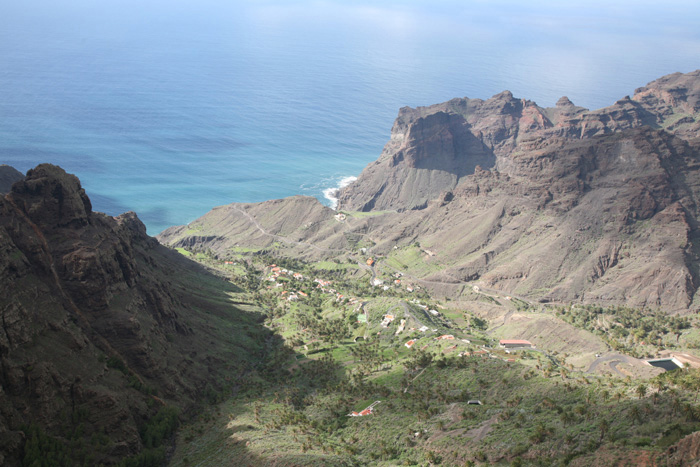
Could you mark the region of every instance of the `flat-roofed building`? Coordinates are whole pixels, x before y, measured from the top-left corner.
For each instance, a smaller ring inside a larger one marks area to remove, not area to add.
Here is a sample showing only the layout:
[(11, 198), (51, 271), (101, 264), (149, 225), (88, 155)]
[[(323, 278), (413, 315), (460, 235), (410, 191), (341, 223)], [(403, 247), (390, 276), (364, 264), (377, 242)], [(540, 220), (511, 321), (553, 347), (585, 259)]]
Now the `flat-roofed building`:
[(499, 343), (501, 347), (508, 349), (521, 348), (534, 348), (533, 344), (529, 341), (525, 340), (511, 339), (502, 339)]

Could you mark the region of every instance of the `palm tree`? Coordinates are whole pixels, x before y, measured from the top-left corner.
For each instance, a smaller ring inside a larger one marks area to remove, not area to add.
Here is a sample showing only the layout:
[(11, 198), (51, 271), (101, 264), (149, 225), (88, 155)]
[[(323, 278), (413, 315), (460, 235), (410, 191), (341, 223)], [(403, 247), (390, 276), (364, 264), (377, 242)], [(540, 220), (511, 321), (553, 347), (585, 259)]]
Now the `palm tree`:
[(647, 391), (647, 387), (645, 384), (641, 383), (636, 389), (636, 393), (637, 393), (640, 399), (641, 399), (646, 396)]
[(566, 410), (561, 413), (560, 418), (564, 425), (567, 425), (574, 421), (575, 418), (571, 412), (567, 410)]
[(653, 404), (656, 405), (660, 397), (660, 394), (658, 391), (653, 393), (652, 394), (651, 396)]
[(635, 405), (631, 407), (630, 412), (631, 417), (632, 415), (633, 421), (637, 422), (641, 421), (641, 412), (638, 406), (636, 405)]
[(658, 392), (661, 392), (666, 389), (666, 387), (665, 382), (661, 379), (656, 379), (653, 383)]

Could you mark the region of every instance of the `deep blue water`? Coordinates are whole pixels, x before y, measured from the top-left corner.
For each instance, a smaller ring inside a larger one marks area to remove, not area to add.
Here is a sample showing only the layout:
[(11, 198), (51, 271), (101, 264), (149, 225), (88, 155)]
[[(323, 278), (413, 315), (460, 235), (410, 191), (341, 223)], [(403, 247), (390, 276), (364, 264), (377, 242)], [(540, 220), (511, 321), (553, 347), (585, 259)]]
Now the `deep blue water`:
[(202, 0), (87, 1), (0, 0), (0, 161), (25, 171), (41, 162), (54, 162), (80, 177), (96, 209), (113, 215), (134, 209), (153, 235), (171, 225), (187, 223), (220, 204), (265, 200), (297, 194), (315, 195), (327, 203), (322, 191), (359, 172), (379, 156), (399, 107), (434, 104), (455, 97), (487, 98), (506, 89), (548, 107), (565, 94), (576, 104), (593, 109), (606, 106), (659, 76), (677, 71), (688, 72), (700, 67), (700, 7), (697, 1), (545, 2), (497, 1), (302, 1), (298, 2)]

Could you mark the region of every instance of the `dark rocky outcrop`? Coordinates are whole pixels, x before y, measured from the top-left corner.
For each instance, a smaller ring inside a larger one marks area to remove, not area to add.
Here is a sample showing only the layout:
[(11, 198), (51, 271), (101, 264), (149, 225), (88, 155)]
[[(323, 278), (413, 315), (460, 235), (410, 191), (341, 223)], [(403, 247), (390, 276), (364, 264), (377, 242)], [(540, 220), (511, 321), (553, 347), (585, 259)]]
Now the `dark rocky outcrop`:
[(43, 432), (67, 442), (80, 429), (89, 444), (92, 432), (106, 436), (107, 442), (89, 446), (95, 463), (111, 463), (140, 451), (143, 443), (138, 430), (163, 404), (174, 405), (185, 413), (197, 405), (206, 394), (222, 390), (226, 384), (233, 385), (260, 360), (265, 332), (255, 325), (257, 318), (227, 306), (217, 306), (208, 299), (225, 295), (228, 284), (147, 236), (145, 228), (133, 212), (115, 218), (92, 211), (90, 201), (76, 177), (45, 163), (32, 170), (0, 200), (0, 456), (2, 465), (18, 465), (28, 424), (39, 426)]
[(0, 194), (3, 194), (9, 192), (13, 184), (18, 181), (24, 178), (23, 174), (14, 168), (8, 165), (2, 164), (0, 167)]

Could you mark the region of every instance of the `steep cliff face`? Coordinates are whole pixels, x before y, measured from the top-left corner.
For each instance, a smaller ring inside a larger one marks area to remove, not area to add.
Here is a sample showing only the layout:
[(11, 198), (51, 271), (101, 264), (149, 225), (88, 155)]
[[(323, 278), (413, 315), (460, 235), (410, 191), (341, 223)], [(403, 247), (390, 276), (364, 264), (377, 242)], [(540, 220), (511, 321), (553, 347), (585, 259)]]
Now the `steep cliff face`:
[[(352, 202), (358, 210), (366, 211), (374, 209), (410, 209), (424, 206), (427, 200), (433, 199), (443, 190), (453, 188), (463, 176), (473, 173), (477, 166), (489, 168), (495, 164), (494, 153), (469, 131), (469, 125), (462, 115), (440, 111), (423, 116), (413, 115), (407, 110), (395, 123), (391, 139), (379, 160), (362, 171), (362, 180), (357, 182), (356, 200)], [(348, 191), (344, 190), (341, 198), (343, 207), (351, 202), (347, 195)]]
[(582, 139), (644, 126), (664, 129), (687, 139), (700, 135), (700, 70), (690, 73), (669, 75), (638, 89), (632, 98), (626, 97), (606, 108), (591, 111), (575, 106), (566, 96), (559, 100), (554, 108), (541, 108), (531, 101), (515, 98), (508, 90), (487, 100), (462, 98), (427, 107), (402, 108), (392, 130), (391, 138), (378, 160), (367, 167), (354, 182), (343, 189), (339, 195), (338, 209), (367, 211), (372, 210), (402, 210), (423, 207), (443, 191), (450, 191), (466, 176), (473, 173), (476, 166), (491, 168), (510, 174), (515, 170), (513, 159), (519, 153), (542, 148), (563, 139), (569, 140)]
[[(93, 433), (105, 434), (109, 441), (89, 448), (95, 463), (110, 462), (136, 453), (143, 447), (138, 428), (165, 402), (186, 411), (195, 406), (207, 391), (221, 390), (227, 378), (234, 384), (237, 377), (253, 368), (262, 351), (262, 342), (267, 333), (255, 326), (257, 318), (229, 307), (213, 305), (206, 297), (218, 297), (225, 302), (226, 284), (146, 235), (145, 228), (133, 212), (114, 218), (94, 211), (77, 178), (52, 165), (45, 164), (33, 169), (0, 202), (0, 388), (0, 462), (11, 466), (21, 458), (27, 424), (36, 424), (47, 433), (65, 440), (75, 435), (78, 426), (87, 438)], [(216, 329), (224, 321), (230, 330), (224, 334)]]

